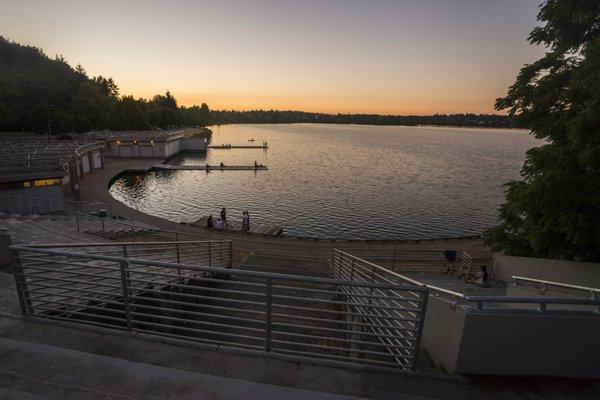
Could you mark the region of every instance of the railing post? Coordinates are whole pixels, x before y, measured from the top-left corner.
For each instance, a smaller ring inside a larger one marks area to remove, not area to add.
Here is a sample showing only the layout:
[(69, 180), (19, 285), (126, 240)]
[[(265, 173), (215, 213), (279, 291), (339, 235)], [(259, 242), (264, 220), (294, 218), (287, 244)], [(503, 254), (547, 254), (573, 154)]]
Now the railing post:
[(18, 251), (12, 249), (11, 254), (13, 269), (13, 273), (17, 290), (18, 297), (21, 311), (23, 315), (33, 314), (33, 310), (31, 306), (31, 301), (29, 296), (27, 284), (23, 268), (20, 262)]
[(104, 220), (105, 219), (101, 218), (101, 223), (103, 236), (106, 237), (105, 226)]
[(181, 263), (180, 254), (180, 247), (179, 243), (176, 243), (176, 253), (177, 263), (179, 264)]
[(78, 215), (77, 211), (75, 214), (76, 220), (77, 231), (80, 232), (79, 213)]
[(371, 283), (369, 293), (370, 293), (369, 296), (368, 304), (371, 305), (372, 303), (372, 298), (374, 289), (373, 289), (375, 270), (375, 265), (373, 265), (371, 273)]
[(429, 289), (423, 292), (421, 299), (419, 310), (418, 327), (416, 339), (414, 343), (415, 348), (411, 363), (411, 370), (415, 370), (417, 364), (418, 358), (420, 351), (420, 344), (424, 325), (427, 308), (427, 303), (429, 295)]
[(212, 261), (211, 246), (211, 242), (208, 242), (208, 251), (209, 263), (209, 267), (212, 267)]
[(120, 264), (120, 268), (122, 281), (123, 299), (124, 306), (127, 326), (127, 330), (132, 331), (132, 324), (130, 306), (130, 299), (128, 277), (128, 262), (123, 260)]
[(266, 278), (266, 311), (265, 334), (265, 351), (270, 353), (271, 347), (271, 334), (272, 312), (272, 279), (270, 276)]

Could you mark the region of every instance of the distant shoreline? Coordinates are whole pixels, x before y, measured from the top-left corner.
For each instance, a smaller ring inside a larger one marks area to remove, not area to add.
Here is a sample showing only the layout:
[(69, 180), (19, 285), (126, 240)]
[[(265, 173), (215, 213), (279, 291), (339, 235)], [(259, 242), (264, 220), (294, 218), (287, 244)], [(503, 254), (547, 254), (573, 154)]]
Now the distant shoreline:
[(476, 129), (493, 129), (516, 130), (529, 130), (529, 128), (523, 127), (488, 126), (458, 125), (444, 125), (422, 124), (409, 125), (407, 124), (377, 124), (355, 123), (317, 122), (228, 122), (226, 123), (217, 123), (209, 125), (205, 128), (232, 125), (283, 125), (306, 124), (340, 125), (366, 126), (385, 127), (392, 127), (396, 126), (403, 127), (421, 127), (444, 128), (453, 128)]

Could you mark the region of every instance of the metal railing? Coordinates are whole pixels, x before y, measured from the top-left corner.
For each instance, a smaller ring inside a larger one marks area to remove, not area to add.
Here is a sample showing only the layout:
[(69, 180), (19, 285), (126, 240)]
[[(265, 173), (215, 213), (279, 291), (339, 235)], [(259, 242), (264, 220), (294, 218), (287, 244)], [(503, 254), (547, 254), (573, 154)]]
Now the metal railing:
[[(426, 284), (410, 278), (371, 262), (355, 256), (342, 250), (334, 249), (332, 257), (332, 275), (337, 274), (336, 267), (339, 258), (353, 260), (355, 269), (358, 265), (362, 271), (373, 271), (375, 278), (385, 282), (404, 282), (405, 284), (416, 285), (428, 288), (430, 295), (450, 299), (454, 305), (462, 305), (468, 307), (471, 311), (490, 312), (513, 312), (517, 313), (534, 311), (544, 313), (563, 313), (567, 312), (600, 314), (600, 297), (589, 299), (571, 297), (567, 298), (531, 296), (515, 297), (481, 295), (477, 296), (464, 294), (437, 286)], [(356, 279), (354, 275), (350, 278)], [(585, 290), (590, 288), (581, 288)]]
[(358, 248), (340, 249), (353, 255), (369, 261), (395, 272), (400, 271), (436, 271), (441, 272), (456, 271), (464, 275), (472, 274), (473, 270), (473, 258), (467, 253), (463, 251), (456, 251), (456, 257), (454, 261), (448, 261), (445, 256), (443, 251), (435, 250), (410, 249), (402, 248), (397, 249), (389, 248), (363, 247), (365, 248)]
[[(144, 260), (149, 249), (166, 243), (126, 243), (127, 249), (118, 249), (122, 244), (82, 245), (77, 247), (59, 246), (12, 246), (14, 273), (23, 314), (35, 317), (62, 320), (155, 334), (210, 344), (279, 354), (296, 359), (317, 359), (322, 363), (346, 363), (407, 369), (414, 368), (426, 296), (426, 288), (371, 282), (351, 281), (211, 267), (206, 258), (208, 254), (204, 247), (204, 260), (191, 264)], [(194, 247), (197, 242), (181, 242), (168, 245), (188, 245)]]
[(112, 206), (110, 203), (102, 202), (87, 202), (65, 199), (65, 202), (74, 210), (82, 214), (97, 213), (105, 209), (109, 217), (112, 217)]
[(115, 240), (135, 241), (142, 239), (143, 241), (154, 240), (173, 240), (171, 241), (207, 239), (210, 240), (208, 236), (195, 233), (186, 233), (160, 229), (139, 222), (110, 218), (103, 218), (98, 216), (76, 212), (75, 219), (77, 231), (96, 235)]
[(600, 299), (600, 289), (596, 288), (582, 286), (550, 281), (538, 279), (519, 276), (512, 276), (513, 281), (515, 285), (519, 285), (523, 283), (530, 283), (534, 284), (536, 288), (544, 292), (553, 287), (560, 289), (566, 289), (570, 292), (573, 292), (579, 294), (584, 294), (588, 295), (592, 299)]
[[(414, 369), (417, 361), (428, 294), (428, 289), (417, 282), (396, 279), (388, 270), (342, 251), (335, 249), (333, 255), (331, 265), (331, 276), (342, 281), (389, 285), (398, 285), (396, 290), (387, 290), (395, 295), (391, 297), (384, 296), (384, 291), (379, 289), (360, 287), (343, 284), (338, 285), (338, 290), (343, 293), (363, 320), (373, 325), (375, 332), (382, 335), (382, 341), (391, 345), (388, 349), (397, 358), (398, 362), (410, 362), (410, 368)], [(381, 309), (371, 309), (367, 307), (374, 303), (385, 306)], [(381, 325), (386, 320), (385, 327)]]

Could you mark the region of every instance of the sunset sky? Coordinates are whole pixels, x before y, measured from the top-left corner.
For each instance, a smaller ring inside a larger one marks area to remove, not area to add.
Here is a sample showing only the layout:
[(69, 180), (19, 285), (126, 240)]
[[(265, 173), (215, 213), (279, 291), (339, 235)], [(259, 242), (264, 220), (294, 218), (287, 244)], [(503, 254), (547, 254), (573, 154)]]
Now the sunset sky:
[(504, 94), (522, 65), (540, 57), (545, 49), (529, 45), (525, 40), (536, 23), (539, 0), (517, 0), (311, 1), (73, 1), (0, 1), (0, 34), (13, 41), (42, 48), (49, 55), (61, 54), (73, 65), (82, 64), (90, 75), (112, 76), (118, 84), (122, 93), (146, 98), (170, 90), (183, 106), (207, 102), (212, 109), (291, 109), (320, 112), (404, 114), (422, 114), (464, 112), (493, 112), (494, 99)]

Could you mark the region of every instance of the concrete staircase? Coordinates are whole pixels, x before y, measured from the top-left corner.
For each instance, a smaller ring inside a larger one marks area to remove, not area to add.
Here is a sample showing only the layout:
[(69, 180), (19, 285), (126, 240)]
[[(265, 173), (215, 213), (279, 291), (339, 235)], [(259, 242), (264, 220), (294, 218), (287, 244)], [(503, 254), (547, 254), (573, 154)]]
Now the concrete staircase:
[(289, 400), (301, 399), (338, 400), (350, 399), (355, 397), (291, 388), (222, 377), (168, 368), (52, 346), (15, 340), (0, 338), (0, 352), (3, 362), (0, 371), (0, 397), (19, 399), (60, 399), (64, 400), (77, 399), (209, 399), (213, 400), (224, 399), (256, 400), (285, 398)]
[(106, 241), (96, 236), (83, 233), (77, 231), (75, 218), (66, 214), (26, 215), (27, 216), (12, 214), (0, 214), (0, 227), (6, 228), (12, 239), (13, 244), (69, 243), (84, 243), (101, 242)]

